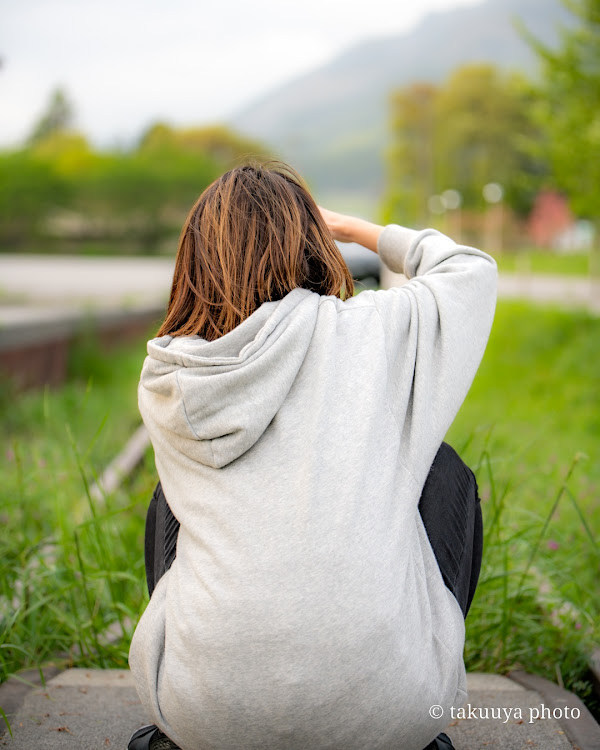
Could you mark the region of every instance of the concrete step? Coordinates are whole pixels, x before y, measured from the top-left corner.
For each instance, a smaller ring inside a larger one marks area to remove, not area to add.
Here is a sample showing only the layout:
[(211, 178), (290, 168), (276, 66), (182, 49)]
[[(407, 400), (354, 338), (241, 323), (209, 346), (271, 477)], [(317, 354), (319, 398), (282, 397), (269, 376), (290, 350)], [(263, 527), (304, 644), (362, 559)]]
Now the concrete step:
[[(0, 739), (0, 746), (20, 750), (103, 750), (112, 749), (125, 750), (130, 735), (136, 728), (149, 722), (137, 696), (131, 675), (127, 670), (102, 670), (70, 669), (51, 678), (44, 687), (31, 688), (23, 697), (20, 683), (10, 682), (0, 687), (0, 705), (9, 715), (13, 737), (6, 732)], [(600, 750), (600, 728), (578, 698), (543, 679), (522, 673), (513, 673), (512, 678), (487, 674), (473, 673), (468, 675), (469, 699), (463, 710), (450, 717), (447, 732), (458, 750), (575, 750)], [(21, 696), (15, 701), (15, 690)]]

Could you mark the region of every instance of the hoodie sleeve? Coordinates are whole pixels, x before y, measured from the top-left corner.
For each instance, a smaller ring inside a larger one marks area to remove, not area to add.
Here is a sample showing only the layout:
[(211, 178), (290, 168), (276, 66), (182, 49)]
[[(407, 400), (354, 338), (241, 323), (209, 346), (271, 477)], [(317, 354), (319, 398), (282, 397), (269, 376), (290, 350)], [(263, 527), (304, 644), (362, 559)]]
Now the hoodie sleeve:
[(382, 321), (388, 365), (388, 390), (391, 409), (401, 431), (402, 460), (418, 482), (423, 483), (439, 446), (466, 396), (481, 361), (490, 332), (496, 303), (497, 272), (495, 261), (481, 250), (457, 244), (445, 235), (431, 229), (419, 232), (396, 225), (387, 225), (379, 237), (378, 251), (382, 259), (392, 271), (404, 273), (410, 281), (403, 286), (376, 293), (375, 303)]

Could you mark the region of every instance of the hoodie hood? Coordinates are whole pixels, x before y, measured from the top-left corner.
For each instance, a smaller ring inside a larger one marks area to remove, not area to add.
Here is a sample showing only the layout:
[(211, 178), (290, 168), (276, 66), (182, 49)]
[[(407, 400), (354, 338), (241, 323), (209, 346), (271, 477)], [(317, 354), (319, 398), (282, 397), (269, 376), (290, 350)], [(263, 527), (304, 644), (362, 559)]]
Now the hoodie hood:
[(240, 457), (256, 443), (277, 413), (293, 384), (306, 356), (316, 323), (320, 297), (307, 289), (296, 288), (279, 301), (265, 303), (235, 329), (219, 339), (209, 342), (197, 336), (173, 337), (168, 335), (149, 340), (138, 392), (140, 411), (152, 438), (154, 425), (171, 434), (171, 438), (186, 455), (208, 466), (220, 468)]

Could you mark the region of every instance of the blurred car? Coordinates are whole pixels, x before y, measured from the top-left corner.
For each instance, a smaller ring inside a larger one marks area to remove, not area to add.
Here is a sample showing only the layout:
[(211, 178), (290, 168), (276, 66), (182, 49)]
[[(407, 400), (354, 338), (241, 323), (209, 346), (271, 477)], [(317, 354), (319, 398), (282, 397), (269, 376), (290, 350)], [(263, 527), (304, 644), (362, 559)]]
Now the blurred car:
[(350, 270), (354, 280), (357, 282), (357, 291), (366, 288), (376, 288), (380, 286), (381, 264), (381, 260), (377, 254), (356, 243), (336, 243), (338, 246)]

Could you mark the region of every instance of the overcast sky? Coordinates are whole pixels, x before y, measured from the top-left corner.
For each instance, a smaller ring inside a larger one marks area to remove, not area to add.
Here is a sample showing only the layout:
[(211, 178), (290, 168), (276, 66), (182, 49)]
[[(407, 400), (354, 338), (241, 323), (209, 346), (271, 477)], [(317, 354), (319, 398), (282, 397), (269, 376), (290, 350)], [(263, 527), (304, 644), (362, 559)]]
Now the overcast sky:
[(98, 145), (125, 143), (153, 121), (165, 120), (181, 126), (222, 121), (261, 94), (299, 74), (326, 62), (346, 47), (365, 38), (409, 30), (430, 10), (476, 4), (479, 0), (304, 0), (295, 3), (284, 0), (75, 0), (0, 0), (0, 146), (14, 145), (26, 137), (45, 106), (51, 91), (59, 85), (65, 89), (76, 110), (77, 126)]

